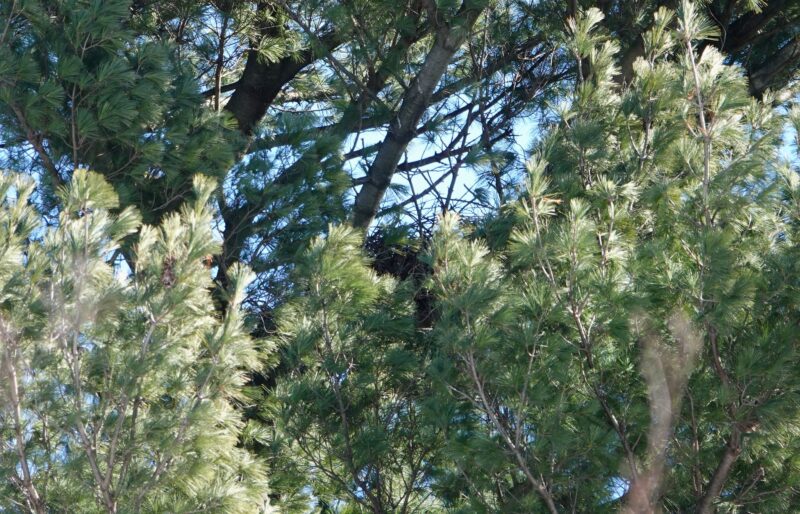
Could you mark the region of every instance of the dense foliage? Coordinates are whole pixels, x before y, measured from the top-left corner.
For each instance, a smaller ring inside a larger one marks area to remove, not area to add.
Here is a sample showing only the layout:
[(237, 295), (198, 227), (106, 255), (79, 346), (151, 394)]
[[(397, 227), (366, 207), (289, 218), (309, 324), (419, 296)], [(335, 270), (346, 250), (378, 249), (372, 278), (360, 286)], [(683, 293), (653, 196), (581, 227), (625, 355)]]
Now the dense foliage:
[[(726, 65), (712, 46), (698, 54), (695, 41), (713, 35), (712, 28), (686, 3), (678, 20), (667, 10), (659, 11), (629, 86), (621, 91), (613, 80), (615, 44), (596, 34), (600, 13), (592, 10), (571, 25), (570, 50), (591, 69), (557, 111), (558, 120), (529, 161), (527, 187), (520, 198), (470, 236), (451, 215), (432, 239), (430, 288), (438, 302), (434, 329), (415, 336), (395, 324), (412, 321), (410, 314), (386, 304), (393, 292), (359, 259), (351, 235), (334, 229), (303, 256), (297, 268), (299, 296), (279, 317), (278, 332), (289, 345), (291, 372), (270, 402), (282, 402), (278, 441), (287, 436), (296, 446), (287, 446), (304, 476), (321, 474), (324, 484), (313, 491), (328, 502), (354, 503), (374, 513), (445, 509), (505, 512), (616, 511), (622, 506), (632, 512), (728, 510), (791, 511), (797, 504), (798, 313), (792, 310), (796, 289), (797, 177), (778, 156), (786, 120), (769, 105), (750, 98), (739, 69)], [(423, 367), (425, 387), (398, 387), (379, 378), (382, 368), (395, 382), (416, 384)], [(431, 491), (419, 486), (415, 472), (425, 477)], [(417, 468), (413, 454), (398, 447), (420, 451)]]
[[(242, 399), (247, 370), (261, 361), (254, 344), (243, 331), (238, 309), (248, 277), (244, 268), (236, 271), (227, 313), (219, 320), (209, 291), (210, 273), (202, 261), (217, 247), (210, 230), (211, 211), (206, 204), (215, 187), (210, 181), (197, 179), (194, 204), (165, 219), (160, 227), (140, 226), (139, 216), (131, 207), (113, 215), (118, 202), (115, 192), (97, 173), (78, 171), (60, 195), (62, 208), (57, 227), (37, 228), (37, 215), (29, 203), (33, 182), (6, 174), (2, 177), (0, 218), (2, 258), (0, 326), (4, 402), (0, 414), (3, 443), (0, 464), (5, 479), (0, 490), (3, 511), (58, 512), (188, 512), (195, 511), (250, 512), (266, 502), (266, 467), (237, 444), (243, 423), (232, 402)], [(140, 237), (135, 249), (135, 272), (127, 277), (113, 266), (113, 256), (124, 237), (138, 229)]]
[(800, 266), (800, 178), (797, 161), (800, 6), (795, 1), (623, 1), (431, 0), (173, 1), (0, 0), (0, 166), (11, 169), (0, 178), (0, 435), (0, 512), (549, 512), (792, 512), (800, 508)]
[[(259, 285), (246, 300), (253, 309), (263, 310), (266, 324), (272, 308), (286, 296), (285, 277), (297, 245), (324, 231), (328, 223), (354, 222), (364, 228), (374, 219), (383, 223), (408, 225), (407, 233), (429, 236), (442, 209), (479, 219), (510, 198), (523, 173), (532, 134), (554, 118), (543, 106), (561, 100), (587, 65), (576, 67), (573, 53), (564, 46), (565, 25), (581, 11), (596, 6), (605, 16), (598, 27), (617, 43), (618, 83), (630, 82), (636, 58), (643, 55), (643, 37), (660, 5), (677, 9), (677, 0), (532, 1), (528, 0), (211, 0), (2, 0), (0, 10), (0, 166), (39, 174), (44, 200), (80, 166), (105, 174), (126, 205), (136, 205), (149, 224), (178, 209), (195, 173), (209, 174), (227, 185), (216, 201), (222, 239), (217, 278), (224, 283), (229, 265), (245, 260), (256, 273)], [(703, 3), (706, 15), (722, 38), (697, 44), (714, 46), (745, 67), (752, 95), (789, 85), (800, 68), (800, 7), (795, 0), (716, 0)]]

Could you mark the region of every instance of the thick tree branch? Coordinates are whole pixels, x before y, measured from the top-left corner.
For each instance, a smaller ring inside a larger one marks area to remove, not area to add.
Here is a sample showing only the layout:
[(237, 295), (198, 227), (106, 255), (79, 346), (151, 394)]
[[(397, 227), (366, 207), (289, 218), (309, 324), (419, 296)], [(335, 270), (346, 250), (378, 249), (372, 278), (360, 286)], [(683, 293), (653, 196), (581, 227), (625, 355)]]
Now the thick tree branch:
[(365, 228), (372, 222), (404, 151), (416, 133), (416, 128), (422, 116), (429, 105), (435, 88), (440, 81), (452, 58), (466, 40), (473, 25), (483, 9), (473, 6), (467, 7), (464, 3), (455, 24), (442, 26), (438, 29), (432, 46), (419, 73), (412, 82), (405, 94), (399, 111), (390, 123), (389, 130), (374, 161), (367, 172), (368, 180), (357, 194), (354, 207), (353, 222), (355, 226)]
[(728, 27), (721, 27), (724, 31), (722, 41), (723, 50), (729, 53), (737, 52), (754, 41), (765, 26), (777, 16), (786, 5), (786, 0), (772, 0), (758, 13), (753, 12), (742, 16), (733, 21)]
[(26, 133), (27, 140), (32, 146), (41, 160), (44, 167), (52, 181), (54, 186), (62, 186), (64, 182), (59, 173), (54, 163), (44, 147), (44, 138), (39, 134), (34, 131), (32, 127), (28, 124), (27, 119), (23, 111), (16, 105), (11, 102), (10, 106)]
[[(372, 101), (385, 86), (392, 74), (392, 67), (395, 60), (405, 54), (411, 46), (427, 33), (428, 27), (417, 23), (415, 30), (402, 34), (387, 54), (387, 58), (378, 69), (369, 75), (363, 84), (366, 89), (348, 105), (339, 121), (323, 130), (325, 137), (320, 137), (320, 130), (316, 133), (318, 137), (310, 148), (290, 166), (282, 171), (272, 183), (276, 186), (285, 186), (303, 178), (310, 166), (317, 167), (325, 155), (332, 139), (342, 142), (351, 134), (365, 128), (363, 116)], [(251, 221), (263, 210), (264, 206), (247, 204), (237, 208), (221, 206), (222, 215), (225, 222), (224, 242), (220, 270), (220, 279), (224, 279), (224, 271), (229, 263), (237, 259), (242, 248), (255, 229)]]
[(741, 452), (741, 432), (735, 426), (718, 465), (714, 473), (704, 494), (698, 503), (696, 511), (699, 514), (712, 514), (714, 511), (714, 502), (718, 498), (727, 479), (737, 459)]
[[(236, 87), (225, 107), (236, 119), (240, 130), (246, 135), (250, 135), (258, 121), (262, 119), (268, 108), (286, 84), (290, 81), (303, 69), (315, 61), (319, 56), (315, 48), (308, 48), (297, 55), (289, 55), (275, 62), (266, 62), (253, 49), (249, 52), (242, 76), (236, 83)], [(341, 44), (342, 35), (332, 29), (318, 36), (319, 43), (323, 46), (323, 51), (328, 52)], [(264, 37), (272, 37), (280, 29), (273, 25), (263, 26), (261, 32)], [(260, 4), (259, 9), (273, 9), (265, 4)]]
[[(219, 86), (219, 92), (223, 93), (233, 91), (240, 85), (240, 81), (236, 80), (238, 81), (231, 83)], [(200, 96), (207, 97), (205, 98), (211, 97), (217, 93), (216, 88), (211, 88), (202, 92)]]
[(788, 78), (795, 73), (800, 65), (800, 34), (786, 44), (775, 53), (765, 60), (759, 67), (749, 70), (750, 86), (750, 91), (752, 95), (759, 97), (769, 88), (779, 87)]

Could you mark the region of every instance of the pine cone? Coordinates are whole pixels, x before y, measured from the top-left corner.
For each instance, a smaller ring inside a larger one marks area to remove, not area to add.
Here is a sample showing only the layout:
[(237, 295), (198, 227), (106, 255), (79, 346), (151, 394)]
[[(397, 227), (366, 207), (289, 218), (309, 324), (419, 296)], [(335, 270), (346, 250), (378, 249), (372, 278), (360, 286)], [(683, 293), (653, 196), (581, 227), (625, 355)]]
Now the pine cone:
[(173, 287), (177, 280), (174, 269), (174, 266), (176, 262), (175, 258), (171, 256), (167, 256), (163, 262), (163, 270), (161, 278), (161, 283), (167, 288)]

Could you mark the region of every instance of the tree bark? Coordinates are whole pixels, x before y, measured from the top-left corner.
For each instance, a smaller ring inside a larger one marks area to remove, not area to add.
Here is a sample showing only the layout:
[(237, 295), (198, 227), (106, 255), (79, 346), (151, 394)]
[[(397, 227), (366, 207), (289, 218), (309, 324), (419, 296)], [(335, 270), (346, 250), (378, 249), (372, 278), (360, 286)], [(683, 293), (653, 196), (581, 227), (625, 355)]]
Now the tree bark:
[(741, 452), (741, 434), (738, 428), (734, 426), (733, 431), (723, 453), (722, 457), (706, 489), (706, 491), (698, 503), (696, 511), (699, 514), (711, 514), (715, 511), (714, 502), (719, 496), (726, 481), (737, 459)]
[(800, 36), (795, 36), (794, 38), (762, 63), (760, 67), (749, 70), (750, 87), (750, 91), (753, 96), (761, 97), (768, 88), (775, 87), (780, 87), (785, 81), (780, 79), (790, 77), (795, 71), (800, 63)]
[(482, 11), (482, 7), (467, 7), (465, 1), (454, 24), (440, 26), (437, 30), (433, 45), (419, 73), (412, 82), (404, 95), (400, 109), (390, 123), (389, 129), (373, 162), (367, 171), (367, 179), (356, 197), (353, 216), (353, 226), (367, 228), (374, 218), (403, 153), (416, 134), (416, 128), (422, 116), (429, 105), (433, 92), (447, 68), (452, 58), (467, 38), (471, 28)]
[[(265, 62), (256, 51), (249, 51), (243, 73), (234, 91), (225, 107), (235, 118), (242, 133), (251, 135), (255, 126), (263, 117), (269, 107), (286, 84), (290, 81), (301, 71), (319, 57), (311, 46), (297, 55), (289, 55), (275, 62)], [(330, 51), (341, 44), (341, 34), (331, 30), (317, 37), (325, 51)], [(274, 25), (268, 25), (261, 28), (262, 37), (272, 37), (278, 34), (281, 28)], [(260, 10), (275, 9), (264, 2), (258, 5)]]

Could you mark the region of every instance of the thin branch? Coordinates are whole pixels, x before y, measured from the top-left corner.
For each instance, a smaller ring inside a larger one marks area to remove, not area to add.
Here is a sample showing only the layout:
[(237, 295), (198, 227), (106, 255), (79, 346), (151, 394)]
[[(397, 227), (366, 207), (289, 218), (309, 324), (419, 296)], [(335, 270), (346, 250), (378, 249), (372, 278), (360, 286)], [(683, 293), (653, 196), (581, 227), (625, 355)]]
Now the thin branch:
[(466, 363), (472, 380), (480, 399), (483, 409), (515, 458), (521, 470), (531, 484), (538, 492), (551, 514), (559, 514), (551, 495), (544, 483), (534, 477), (526, 461), (519, 448), (510, 437), (504, 426), (498, 418), (493, 405), (489, 400), (485, 391), (482, 380), (477, 371), (477, 367), (472, 352), (468, 352), (464, 357)]
[(11, 405), (15, 439), (15, 444), (19, 465), (23, 475), (22, 482), (22, 487), (29, 510), (37, 514), (45, 514), (47, 510), (44, 505), (38, 491), (33, 482), (28, 460), (23, 425), (23, 419), (16, 365), (18, 349), (15, 338), (10, 332), (5, 320), (0, 320), (0, 328), (4, 341), (5, 350), (3, 357), (3, 362), (7, 378), (8, 399)]

